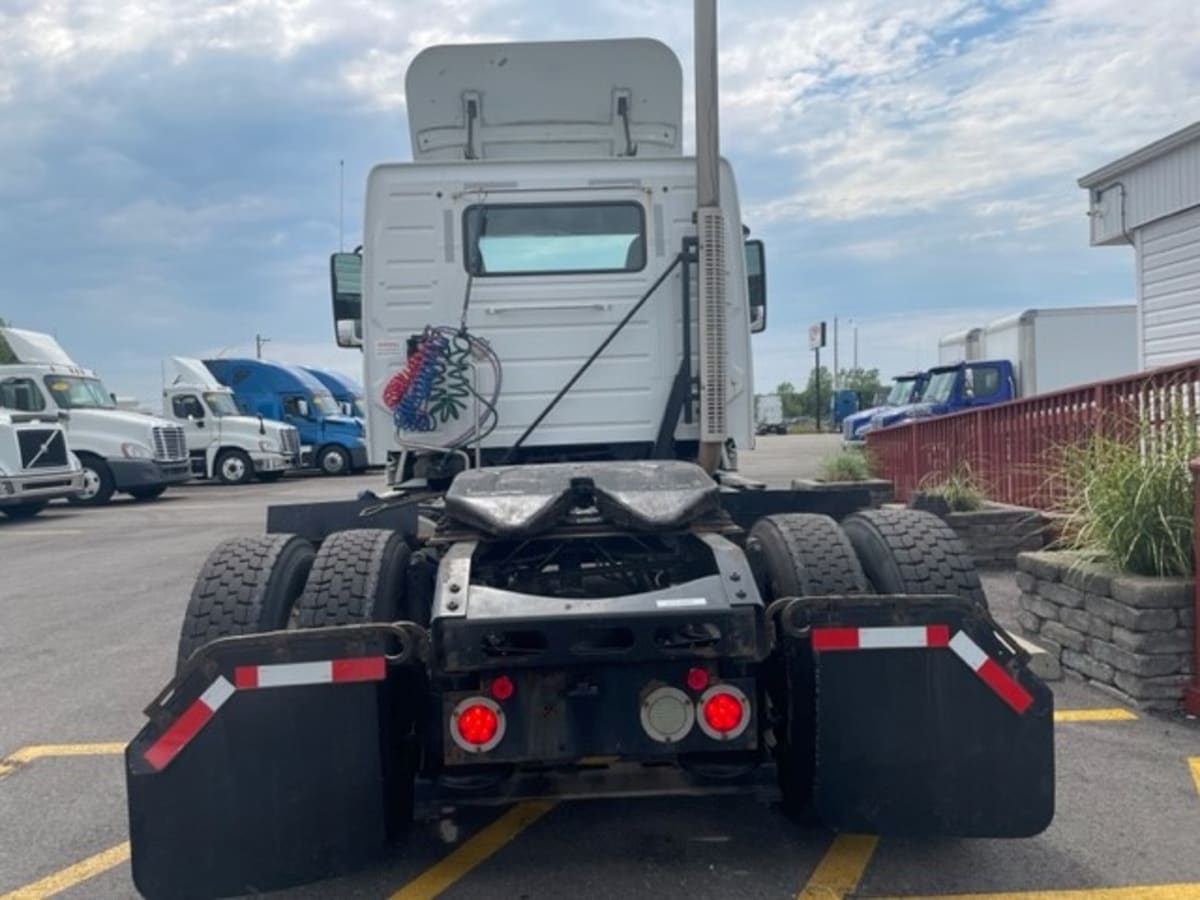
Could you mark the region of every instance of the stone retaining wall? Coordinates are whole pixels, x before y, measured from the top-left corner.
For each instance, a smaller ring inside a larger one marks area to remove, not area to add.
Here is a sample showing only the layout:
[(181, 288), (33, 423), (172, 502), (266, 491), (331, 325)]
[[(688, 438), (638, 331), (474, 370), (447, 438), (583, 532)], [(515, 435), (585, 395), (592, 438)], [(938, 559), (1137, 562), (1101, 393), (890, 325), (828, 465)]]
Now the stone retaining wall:
[(1022, 632), (1049, 651), (1058, 655), (1063, 668), (1098, 686), (1125, 703), (1151, 709), (1177, 708), (1194, 670), (1194, 585), (1190, 579), (1141, 577), (1121, 574), (1081, 561), (1076, 554), (1061, 552), (1022, 553), (1017, 559), (1017, 583), (1021, 593), (1018, 623)]
[(1046, 545), (1046, 518), (1039, 511), (1028, 508), (988, 502), (983, 509), (969, 512), (951, 512), (942, 516), (972, 553), (978, 566), (984, 568), (1011, 567), (1020, 553), (1039, 550)]

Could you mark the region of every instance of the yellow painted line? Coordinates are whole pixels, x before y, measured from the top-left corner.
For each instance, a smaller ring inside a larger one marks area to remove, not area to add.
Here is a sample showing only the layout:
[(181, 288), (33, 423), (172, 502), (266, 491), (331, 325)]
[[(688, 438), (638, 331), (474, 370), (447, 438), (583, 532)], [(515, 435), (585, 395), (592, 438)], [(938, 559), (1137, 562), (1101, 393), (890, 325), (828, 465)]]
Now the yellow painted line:
[(906, 895), (902, 897), (882, 898), (877, 900), (1198, 900), (1200, 896), (1200, 883), (1175, 883), (1171, 884), (1128, 886), (1124, 887), (1041, 890), (1003, 892), (930, 895), (926, 896)]
[(1200, 756), (1188, 757), (1188, 764), (1197, 793), (1200, 794)]
[(5, 757), (0, 759), (0, 778), (7, 776), (22, 766), (38, 759), (60, 757), (107, 755), (117, 755), (124, 752), (125, 744), (114, 742), (98, 743), (52, 744), (26, 746)]
[(387, 900), (431, 900), (462, 878), (556, 806), (555, 801), (527, 801), (516, 805), (438, 862), (391, 895)]
[(1063, 709), (1054, 711), (1054, 722), (1126, 721), (1137, 720), (1138, 716), (1130, 710), (1123, 708), (1083, 708), (1079, 709)]
[(805, 885), (797, 895), (797, 900), (844, 900), (857, 886), (878, 844), (878, 837), (869, 835), (839, 834), (834, 840)]
[(0, 896), (0, 900), (41, 900), (52, 897), (87, 880), (103, 873), (127, 861), (130, 857), (130, 842), (124, 842), (118, 845), (87, 858), (34, 882)]

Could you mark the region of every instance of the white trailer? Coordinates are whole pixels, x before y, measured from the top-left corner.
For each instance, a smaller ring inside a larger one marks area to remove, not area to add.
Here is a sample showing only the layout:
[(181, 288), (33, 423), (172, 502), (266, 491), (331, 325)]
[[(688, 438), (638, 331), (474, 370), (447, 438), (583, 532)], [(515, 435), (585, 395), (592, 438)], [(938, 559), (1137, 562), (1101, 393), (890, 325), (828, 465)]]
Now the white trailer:
[(182, 428), (163, 419), (118, 409), (112, 395), (93, 372), (77, 365), (51, 335), (12, 328), (1, 328), (0, 333), (17, 362), (0, 365), (0, 380), (9, 387), (6, 395), (13, 411), (63, 417), (71, 446), (83, 468), (83, 490), (68, 499), (77, 504), (100, 505), (107, 503), (115, 492), (124, 492), (139, 500), (156, 498), (171, 484), (190, 479), (186, 440)]
[(943, 336), (939, 341), (938, 363), (942, 365), (970, 361), (983, 358), (984, 351), (983, 346), (984, 329), (980, 327), (975, 327)]
[(1087, 383), (1129, 375), (1138, 371), (1137, 309), (1135, 304), (1031, 309), (993, 321), (984, 330), (984, 352), (987, 360), (1007, 360), (1012, 364), (1018, 397), (1026, 397)]
[(755, 417), (757, 434), (786, 434), (786, 427), (784, 423), (784, 417), (783, 396), (778, 394), (757, 395)]
[(298, 464), (300, 449), (299, 431), (294, 427), (277, 421), (240, 414), (231, 389), (221, 384), (200, 360), (174, 356), (171, 361), (177, 376), (163, 389), (162, 412), (164, 418), (173, 419), (183, 428), (187, 441), (193, 475), (200, 478), (216, 479), (226, 484), (246, 483), (257, 477), (261, 481), (274, 481)]

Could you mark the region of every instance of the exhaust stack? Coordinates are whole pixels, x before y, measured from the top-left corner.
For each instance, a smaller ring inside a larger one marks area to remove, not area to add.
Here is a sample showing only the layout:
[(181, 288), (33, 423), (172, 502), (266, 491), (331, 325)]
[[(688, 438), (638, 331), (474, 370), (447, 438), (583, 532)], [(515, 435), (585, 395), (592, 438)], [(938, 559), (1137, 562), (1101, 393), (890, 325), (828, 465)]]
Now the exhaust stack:
[(694, 12), (697, 190), (699, 372), (700, 411), (700, 449), (698, 462), (711, 473), (719, 466), (727, 432), (727, 361), (725, 228), (720, 203), (720, 160), (718, 99), (717, 0), (695, 0)]

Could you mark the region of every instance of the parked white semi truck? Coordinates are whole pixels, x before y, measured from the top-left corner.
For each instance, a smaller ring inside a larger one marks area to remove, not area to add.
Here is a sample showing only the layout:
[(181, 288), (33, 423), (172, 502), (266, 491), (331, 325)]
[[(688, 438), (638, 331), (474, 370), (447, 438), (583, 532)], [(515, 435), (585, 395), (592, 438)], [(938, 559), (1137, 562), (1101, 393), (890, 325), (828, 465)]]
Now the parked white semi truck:
[(14, 378), (11, 382), (0, 373), (0, 513), (11, 519), (27, 518), (36, 515), (52, 500), (69, 498), (77, 494), (83, 485), (83, 473), (79, 462), (68, 446), (66, 432), (53, 413), (18, 413), (10, 411), (16, 398), (8, 396), (20, 389), (19, 380)]
[(449, 807), (530, 798), (756, 792), (773, 780), (786, 811), (816, 815), (833, 830), (892, 835), (1022, 836), (1042, 831), (1054, 803), (1052, 695), (991, 617), (970, 556), (942, 519), (912, 509), (865, 510), (866, 491), (753, 489), (729, 476), (729, 443), (753, 446), (750, 334), (766, 320), (761, 244), (747, 247), (732, 170), (716, 153), (715, 3), (697, 0), (697, 160), (682, 156), (682, 73), (673, 52), (653, 40), (431, 47), (413, 60), (405, 85), (414, 161), (376, 166), (367, 182), (363, 256), (334, 257), (337, 336), (362, 341), (371, 444), (394, 457), (390, 489), (336, 503), (271, 507), (267, 533), (224, 541), (205, 562), (183, 617), (176, 668), (125, 754), (133, 881), (146, 898), (243, 896), (326, 878), (405, 851), (399, 839), (412, 819)]
[(295, 427), (274, 420), (240, 414), (233, 391), (220, 383), (200, 360), (173, 356), (171, 363), (175, 372), (175, 379), (163, 389), (163, 417), (178, 422), (186, 435), (192, 474), (198, 478), (215, 479), (227, 484), (242, 484), (252, 480), (273, 481), (297, 466), (300, 449), (299, 433)]
[(118, 491), (140, 500), (156, 498), (170, 485), (191, 478), (185, 434), (181, 427), (165, 420), (138, 413), (119, 410), (108, 390), (93, 372), (77, 365), (51, 335), (13, 328), (1, 328), (0, 333), (16, 362), (0, 365), (0, 379), (10, 387), (7, 393), (15, 411), (63, 416), (72, 452), (76, 453), (83, 470), (83, 487), (70, 501), (78, 504), (103, 505)]

